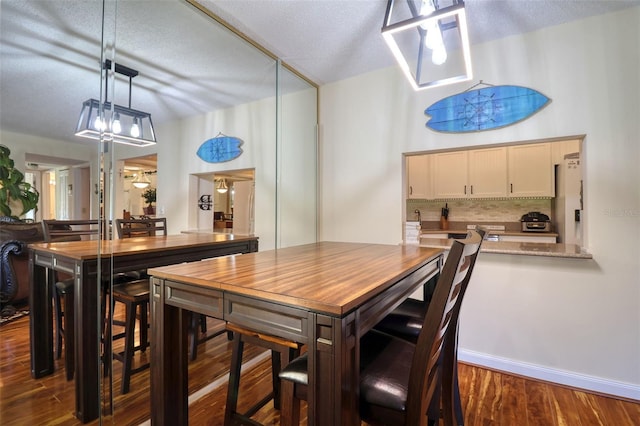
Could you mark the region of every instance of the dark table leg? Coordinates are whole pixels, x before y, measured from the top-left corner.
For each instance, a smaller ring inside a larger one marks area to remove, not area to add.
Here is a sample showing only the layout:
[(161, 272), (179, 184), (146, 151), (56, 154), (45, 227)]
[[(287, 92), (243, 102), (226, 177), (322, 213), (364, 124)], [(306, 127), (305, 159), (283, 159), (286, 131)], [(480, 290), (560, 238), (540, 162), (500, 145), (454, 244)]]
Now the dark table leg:
[(151, 421), (153, 425), (168, 425), (175, 426), (188, 425), (188, 378), (187, 329), (190, 319), (191, 312), (165, 304), (165, 298), (164, 281), (153, 277), (151, 285), (151, 322), (152, 326), (150, 374), (151, 391)]
[(334, 318), (321, 315), (316, 315), (315, 334), (309, 347), (310, 355), (309, 361), (308, 418), (309, 425), (360, 425), (358, 406), (359, 373), (359, 357), (356, 332), (357, 328), (357, 314), (353, 313), (342, 319)]
[(100, 285), (95, 273), (89, 275), (87, 262), (75, 266), (76, 271), (82, 268), (82, 276), (75, 275), (74, 297), (75, 311), (75, 381), (76, 417), (84, 423), (97, 419), (100, 414), (100, 365), (102, 323), (99, 311), (101, 304), (99, 299), (101, 295)]
[(52, 297), (53, 279), (53, 271), (40, 266), (35, 265), (34, 257), (34, 253), (31, 251), (29, 260), (30, 282), (30, 340), (31, 362), (31, 373), (33, 378), (38, 378), (54, 373), (53, 343)]

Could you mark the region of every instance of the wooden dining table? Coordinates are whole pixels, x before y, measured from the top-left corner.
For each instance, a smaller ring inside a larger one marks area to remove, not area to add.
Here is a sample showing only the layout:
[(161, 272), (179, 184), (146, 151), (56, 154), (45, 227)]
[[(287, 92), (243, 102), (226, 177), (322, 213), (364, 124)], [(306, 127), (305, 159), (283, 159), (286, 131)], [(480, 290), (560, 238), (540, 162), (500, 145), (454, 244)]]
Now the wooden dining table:
[(443, 250), (411, 246), (337, 242), (320, 242), (311, 244), (196, 262), (149, 269), (152, 276), (151, 405), (151, 422), (155, 425), (188, 425), (187, 325), (189, 311), (206, 314), (261, 333), (288, 339), (306, 345), (309, 356), (308, 425), (359, 425), (358, 401), (359, 375), (359, 338), (387, 314), (439, 272), (442, 264)]
[(258, 238), (254, 236), (238, 236), (231, 234), (181, 234), (174, 235), (132, 238), (102, 241), (95, 240), (30, 244), (30, 331), (31, 371), (32, 377), (37, 378), (54, 373), (53, 346), (52, 302), (55, 280), (55, 272), (63, 272), (74, 277), (75, 345), (75, 416), (85, 423), (98, 418), (101, 412), (100, 378), (102, 321), (99, 313), (102, 281), (101, 277), (107, 277), (117, 273), (147, 269), (147, 268), (193, 261), (232, 254), (256, 252), (258, 248)]

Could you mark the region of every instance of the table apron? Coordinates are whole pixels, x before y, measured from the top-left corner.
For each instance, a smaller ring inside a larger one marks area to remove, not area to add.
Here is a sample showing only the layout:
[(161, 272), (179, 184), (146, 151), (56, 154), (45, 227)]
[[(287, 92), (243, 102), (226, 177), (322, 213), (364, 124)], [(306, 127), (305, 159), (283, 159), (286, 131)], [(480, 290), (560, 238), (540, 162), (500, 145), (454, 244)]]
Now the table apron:
[(309, 344), (309, 328), (313, 315), (310, 311), (228, 292), (224, 294), (224, 320), (244, 327), (304, 344)]
[[(185, 309), (219, 319), (223, 319), (223, 292), (220, 290), (194, 286), (181, 283), (169, 280), (164, 280), (164, 285), (165, 295), (164, 302), (165, 304)], [(151, 291), (155, 302), (160, 303), (161, 299), (162, 285), (162, 281), (153, 277)]]

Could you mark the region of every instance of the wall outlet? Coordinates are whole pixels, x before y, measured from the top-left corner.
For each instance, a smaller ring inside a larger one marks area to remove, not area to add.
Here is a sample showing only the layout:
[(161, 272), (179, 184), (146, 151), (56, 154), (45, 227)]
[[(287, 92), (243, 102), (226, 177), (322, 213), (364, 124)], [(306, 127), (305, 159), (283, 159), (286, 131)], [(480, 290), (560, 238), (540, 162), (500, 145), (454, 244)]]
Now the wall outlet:
[(465, 229), (469, 230), (473, 230), (475, 229), (477, 225), (467, 225), (467, 228)]

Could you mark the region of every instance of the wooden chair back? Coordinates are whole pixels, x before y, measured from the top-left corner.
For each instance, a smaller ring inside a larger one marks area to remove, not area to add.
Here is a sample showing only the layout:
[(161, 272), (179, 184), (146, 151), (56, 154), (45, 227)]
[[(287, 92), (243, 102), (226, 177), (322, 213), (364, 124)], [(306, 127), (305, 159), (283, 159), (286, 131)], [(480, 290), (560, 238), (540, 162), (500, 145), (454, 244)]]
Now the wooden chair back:
[(482, 242), (482, 235), (476, 231), (470, 231), (467, 240), (454, 240), (431, 301), (416, 345), (412, 361), (407, 398), (406, 425), (415, 425), (422, 424), (430, 402), (437, 388), (442, 371), (439, 367), (439, 359), (444, 347), (445, 339), (451, 336), (450, 328), (456, 330), (457, 318), (461, 297), (468, 282), (479, 250)]
[(66, 241), (74, 241), (94, 239), (100, 238), (100, 227), (102, 222), (97, 219), (89, 220), (42, 220), (43, 233), (45, 242)]
[(136, 219), (130, 218), (132, 219), (117, 219), (116, 222), (117, 233), (119, 238), (127, 238), (145, 236), (167, 235), (167, 231), (166, 218), (152, 218)]

